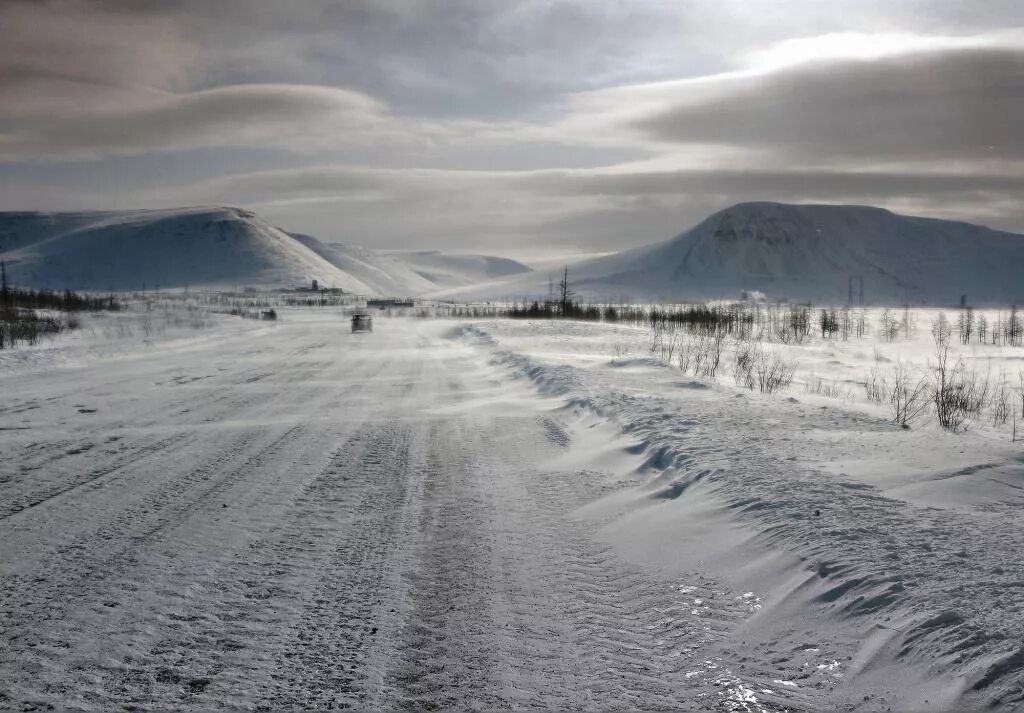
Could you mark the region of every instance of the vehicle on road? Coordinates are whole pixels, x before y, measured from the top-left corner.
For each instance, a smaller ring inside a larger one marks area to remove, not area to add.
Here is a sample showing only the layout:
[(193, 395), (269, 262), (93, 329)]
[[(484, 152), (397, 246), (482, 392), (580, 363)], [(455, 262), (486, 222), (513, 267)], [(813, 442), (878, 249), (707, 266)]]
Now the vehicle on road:
[(369, 313), (363, 312), (356, 312), (352, 314), (351, 325), (351, 329), (352, 333), (365, 332), (373, 332), (373, 318)]

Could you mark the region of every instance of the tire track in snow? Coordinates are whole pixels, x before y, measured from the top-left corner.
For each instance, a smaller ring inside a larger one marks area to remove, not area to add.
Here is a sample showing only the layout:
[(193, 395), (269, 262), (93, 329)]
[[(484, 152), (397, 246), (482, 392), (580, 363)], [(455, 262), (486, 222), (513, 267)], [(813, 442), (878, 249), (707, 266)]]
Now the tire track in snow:
[[(142, 461), (152, 456), (160, 454), (170, 448), (180, 444), (192, 434), (180, 433), (149, 443), (144, 443), (129, 449), (127, 453), (114, 460), (114, 462), (86, 472), (70, 484), (48, 484), (51, 488), (44, 488), (39, 491), (20, 494), (15, 501), (7, 505), (7, 512), (0, 515), (0, 521), (10, 518), (29, 510), (86, 487), (103, 487), (108, 476), (117, 475), (127, 475), (123, 472), (130, 467), (136, 466)], [(36, 470), (38, 466), (31, 469)]]
[[(315, 580), (301, 584), (307, 588), (302, 614), (289, 636), (289, 644), (278, 653), (276, 671), (271, 674), (271, 689), (262, 693), (259, 710), (363, 707), (369, 695), (367, 661), (382, 613), (386, 567), (393, 556), (401, 522), (400, 513), (410, 475), (410, 430), (396, 421), (373, 424), (362, 430), (333, 458), (322, 476), (313, 481), (296, 505), (304, 515), (295, 523), (304, 533), (319, 533), (322, 538), (307, 540), (300, 557), (313, 561)], [(263, 553), (271, 561), (282, 561), (279, 554)], [(296, 538), (283, 536), (281, 543), (291, 543)]]

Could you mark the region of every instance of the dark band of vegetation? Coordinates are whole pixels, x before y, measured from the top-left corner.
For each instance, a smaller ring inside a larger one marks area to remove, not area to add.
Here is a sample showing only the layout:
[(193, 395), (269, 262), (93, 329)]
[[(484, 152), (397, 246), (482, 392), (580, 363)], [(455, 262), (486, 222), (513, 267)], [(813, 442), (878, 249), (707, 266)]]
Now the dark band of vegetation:
[(78, 327), (79, 322), (73, 313), (84, 311), (119, 310), (122, 306), (111, 296), (82, 295), (69, 290), (59, 291), (25, 289), (9, 286), (6, 277), (6, 266), (0, 262), (0, 349), (12, 348), (21, 343), (33, 345), (43, 336)]

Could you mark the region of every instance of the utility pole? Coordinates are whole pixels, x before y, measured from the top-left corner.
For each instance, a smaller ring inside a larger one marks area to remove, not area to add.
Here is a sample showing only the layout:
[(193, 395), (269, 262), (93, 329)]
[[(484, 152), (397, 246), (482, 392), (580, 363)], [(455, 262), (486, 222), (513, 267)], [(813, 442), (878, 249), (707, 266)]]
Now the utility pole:
[(569, 304), (572, 293), (569, 288), (568, 275), (568, 269), (567, 265), (564, 269), (562, 280), (559, 285), (561, 293), (561, 312), (562, 316), (566, 316), (569, 310)]
[(2, 297), (2, 308), (5, 313), (10, 312), (10, 295), (7, 282), (6, 269), (6, 264), (4, 260), (0, 259), (0, 283), (2, 283), (2, 287), (0, 287), (0, 297)]

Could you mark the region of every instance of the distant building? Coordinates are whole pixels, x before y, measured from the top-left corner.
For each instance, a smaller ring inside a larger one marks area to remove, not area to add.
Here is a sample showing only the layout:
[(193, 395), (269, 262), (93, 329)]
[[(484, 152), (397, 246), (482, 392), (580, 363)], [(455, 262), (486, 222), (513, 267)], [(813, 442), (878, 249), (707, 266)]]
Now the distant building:
[(319, 288), (317, 279), (313, 279), (312, 282), (312, 291), (318, 291)]
[(414, 301), (411, 299), (385, 298), (367, 299), (366, 304), (368, 308), (377, 308), (381, 309), (390, 308), (410, 308), (414, 307)]

